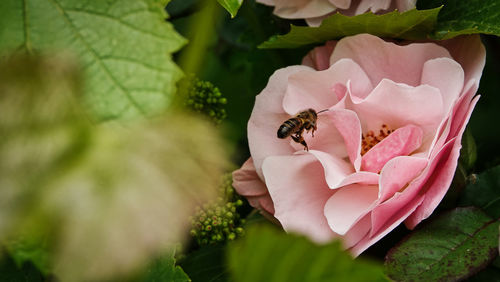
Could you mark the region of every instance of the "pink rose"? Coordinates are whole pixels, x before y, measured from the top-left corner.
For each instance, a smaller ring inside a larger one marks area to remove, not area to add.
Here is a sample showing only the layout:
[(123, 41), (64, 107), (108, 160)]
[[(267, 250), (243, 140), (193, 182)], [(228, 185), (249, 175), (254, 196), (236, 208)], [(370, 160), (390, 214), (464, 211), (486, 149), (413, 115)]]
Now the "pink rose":
[(350, 16), (361, 14), (370, 11), (374, 13), (385, 13), (396, 9), (403, 12), (414, 8), (416, 0), (356, 0), (352, 1), (348, 0), (257, 0), (258, 2), (266, 5), (275, 7), (273, 13), (280, 17), (290, 19), (305, 19), (310, 26), (319, 26), (322, 20), (335, 12)]
[[(436, 44), (432, 43), (395, 44), (367, 34), (361, 34), (316, 48), (303, 59), (306, 65), (292, 66), (278, 70), (271, 76), (267, 86), (257, 97), (248, 125), (248, 136), (251, 158), (238, 170), (233, 173), (234, 186), (239, 193), (247, 197), (252, 205), (278, 220), (286, 231), (303, 234), (318, 242), (324, 242), (340, 237), (354, 255), (358, 255), (404, 221), (410, 230), (430, 215), (444, 196), (453, 178), (461, 145), (461, 138), (472, 111), (479, 97), (475, 95), (485, 60), (485, 50), (478, 36), (464, 36)], [(277, 130), (283, 122), (303, 109), (329, 110), (318, 115), (315, 134), (303, 132), (310, 151), (305, 151), (303, 146), (289, 139), (277, 139)]]

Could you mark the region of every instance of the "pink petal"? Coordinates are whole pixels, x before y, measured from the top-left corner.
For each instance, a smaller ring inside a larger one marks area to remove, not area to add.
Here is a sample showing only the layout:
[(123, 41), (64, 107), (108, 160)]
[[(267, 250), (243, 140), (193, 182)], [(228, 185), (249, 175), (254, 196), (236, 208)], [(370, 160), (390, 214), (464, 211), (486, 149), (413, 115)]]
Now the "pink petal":
[(358, 222), (363, 216), (370, 212), (378, 197), (378, 187), (375, 185), (367, 185), (354, 184), (337, 189), (337, 192), (330, 197), (324, 206), (324, 213), (328, 221), (330, 228), (336, 233), (342, 235), (346, 234), (352, 226)]
[(314, 150), (310, 150), (308, 154), (311, 154), (318, 159), (323, 167), (324, 171), (324, 177), (328, 185), (331, 189), (335, 189), (349, 174), (353, 173), (353, 169), (351, 165), (343, 159), (337, 158), (327, 153), (319, 151)]
[(302, 65), (310, 66), (315, 69), (320, 71), (328, 69), (330, 66), (330, 57), (336, 45), (337, 41), (328, 41), (322, 46), (316, 47), (305, 56), (302, 61)]
[(242, 166), (240, 169), (236, 170), (232, 173), (233, 179), (233, 185), (235, 189), (240, 195), (245, 196), (257, 196), (267, 194), (268, 192), (264, 182), (260, 179), (256, 172), (253, 162), (252, 158), (249, 158)]
[(290, 115), (294, 115), (299, 112), (308, 108), (312, 108), (318, 111), (329, 108), (334, 105), (339, 101), (333, 90), (335, 85), (339, 83), (346, 84), (349, 79), (357, 82), (352, 86), (354, 95), (362, 97), (366, 96), (373, 88), (368, 78), (362, 69), (350, 59), (340, 60), (340, 61), (333, 65), (329, 69), (322, 71), (306, 70), (290, 75), (288, 82), (288, 87), (283, 102), (283, 107)]
[(361, 169), (364, 171), (374, 172), (376, 173), (380, 171), (388, 161), (398, 156), (406, 156), (408, 155), (420, 147), (423, 135), (423, 131), (419, 127), (412, 125), (407, 125), (396, 130), (368, 151), (362, 158)]
[(360, 240), (366, 236), (370, 230), (371, 226), (371, 221), (370, 214), (367, 214), (364, 216), (353, 226), (347, 232), (342, 238), (343, 246), (346, 249), (350, 248), (357, 244)]
[(407, 211), (416, 209), (423, 200), (426, 190), (425, 186), (431, 175), (435, 170), (439, 170), (442, 165), (444, 160), (447, 159), (451, 151), (453, 144), (448, 143), (443, 148), (429, 164), (420, 175), (411, 182), (409, 184), (402, 192), (397, 192), (390, 198), (384, 202), (376, 206), (371, 213), (372, 217), (372, 228), (370, 233), (370, 237), (375, 237), (378, 233), (383, 232), (386, 226), (393, 226), (393, 222), (400, 222), (406, 218), (401, 219), (401, 214), (406, 214)]
[(379, 182), (379, 174), (377, 173), (368, 172), (364, 171), (360, 171), (351, 174), (347, 176), (335, 187), (330, 188), (335, 189), (352, 184), (358, 184), (373, 185), (377, 185)]
[(350, 160), (354, 167), (358, 172), (361, 164), (361, 127), (360, 122), (356, 113), (352, 111), (343, 109), (332, 109), (324, 113), (324, 115), (329, 117), (340, 134), (344, 140), (344, 142)]
[(261, 214), (267, 215), (271, 215), (271, 217), (274, 213), (274, 205), (270, 196), (268, 192), (266, 194), (258, 196), (246, 196), (246, 198), (249, 202), (251, 206), (257, 209), (262, 212), (264, 212)]
[(443, 110), (441, 94), (438, 89), (427, 85), (423, 85), (416, 87), (411, 87), (384, 79), (380, 83), (367, 98), (359, 103), (355, 103), (346, 107), (352, 107), (359, 117), (364, 132), (371, 130), (377, 133), (382, 124), (387, 124), (390, 128), (395, 129), (409, 124), (413, 124), (420, 127), (424, 131), (424, 136), (421, 148), (416, 152), (427, 152), (433, 139), (437, 129), (445, 116)]
[(429, 217), (445, 195), (453, 179), (456, 169), (461, 147), (461, 139), (464, 131), (473, 109), (479, 98), (477, 96), (470, 104), (465, 119), (462, 124), (458, 133), (456, 139), (451, 139), (447, 144), (453, 143), (453, 147), (447, 158), (442, 160), (442, 162), (436, 169), (428, 182), (426, 183), (427, 191), (423, 202), (411, 216), (405, 222), (408, 228), (412, 229), (421, 221)]
[[(406, 219), (405, 224), (409, 229), (413, 229), (419, 222), (428, 217), (443, 198), (451, 183), (455, 172), (460, 148), (460, 143), (457, 143), (458, 145), (451, 149), (451, 152), (447, 152), (447, 155), (442, 158), (430, 176), (422, 189), (421, 193), (424, 193), (422, 202), (412, 214)], [(450, 143), (454, 143), (455, 140), (451, 140)], [(446, 150), (451, 146), (447, 146)]]
[(253, 162), (252, 158), (249, 158), (242, 166), (240, 169), (236, 170), (232, 173), (233, 177), (233, 186), (237, 192), (239, 194), (247, 198), (251, 206), (264, 211), (272, 215), (274, 213), (274, 209), (273, 204), (264, 182), (259, 178), (256, 172)]
[(305, 66), (292, 66), (278, 70), (270, 77), (267, 87), (256, 97), (255, 105), (248, 123), (248, 139), (250, 151), (252, 156), (257, 173), (261, 179), (263, 179), (261, 166), (264, 159), (270, 155), (291, 155), (295, 150), (286, 139), (278, 139), (276, 135), (279, 126), (291, 116), (283, 111), (282, 102), (285, 93), (288, 81), (288, 76), (294, 73), (304, 70), (310, 70), (310, 68)]
[(399, 84), (389, 80), (383, 79), (367, 98), (358, 104), (354, 105), (354, 110), (358, 115), (361, 121), (365, 121), (368, 128), (373, 129), (378, 129), (384, 123), (396, 128), (411, 123), (418, 125), (439, 124), (444, 115), (441, 95), (438, 89), (425, 85), (421, 85), (417, 87), (411, 87), (403, 84)]
[[(457, 147), (455, 143), (455, 139), (449, 141), (438, 154), (436, 158), (437, 162), (435, 160), (432, 164), (433, 168), (427, 171), (426, 174), (425, 182), (420, 189), (419, 194), (423, 196), (423, 201), (428, 197), (427, 204), (423, 207), (430, 207), (431, 209), (422, 209), (421, 207), (424, 201), (418, 206), (414, 213), (406, 219), (405, 224), (409, 229), (413, 229), (420, 221), (428, 217), (435, 207), (431, 207), (433, 200), (431, 198), (435, 197), (436, 191), (428, 195), (428, 192), (431, 187), (434, 190), (445, 190), (444, 193), (448, 189), (454, 174), (456, 167), (460, 146)], [(442, 197), (437, 199), (438, 203), (442, 198)], [(417, 210), (421, 210), (418, 213)]]
[(351, 5), (351, 0), (328, 0), (339, 9), (348, 9)]
[(407, 184), (417, 177), (428, 164), (428, 159), (409, 156), (403, 156), (401, 157), (397, 157), (387, 162), (380, 174), (380, 186), (379, 203), (382, 203), (394, 195), (395, 193), (403, 190)]
[(332, 12), (318, 17), (316, 17), (306, 18), (305, 20), (308, 26), (313, 27), (319, 27), (324, 19), (325, 19), (329, 16), (335, 12)]
[(368, 234), (362, 239), (353, 247), (350, 250), (353, 255), (357, 256), (385, 236), (396, 227), (415, 210), (418, 205), (424, 200), (421, 196), (414, 199), (413, 205), (404, 206), (400, 209), (397, 212), (394, 216), (394, 220), (388, 221), (381, 227), (379, 232), (373, 235)]
[(427, 61), (423, 66), (421, 84), (426, 84), (438, 88), (441, 93), (443, 101), (444, 113), (448, 113), (461, 93), (464, 85), (464, 73), (462, 67), (455, 61), (449, 58), (438, 58)]
[(461, 65), (465, 72), (464, 82), (467, 82), (473, 79), (479, 82), (485, 63), (486, 53), (484, 45), (481, 42), (480, 35), (462, 35), (449, 40), (441, 41), (439, 43), (449, 50), (454, 60), (458, 62)]
[(321, 164), (311, 154), (297, 154), (290, 156), (273, 156), (266, 158), (263, 164), (263, 171), (268, 189), (274, 204), (275, 212), (274, 216), (280, 221), (284, 229), (288, 232), (297, 232), (305, 235), (317, 242), (326, 242), (335, 236), (329, 227), (323, 212), (323, 208), (326, 202), (334, 192), (327, 186)]
[(476, 81), (471, 81), (470, 87), (464, 95), (463, 99), (457, 103), (457, 107), (453, 113), (451, 126), (450, 127), (450, 131), (448, 140), (460, 134), (464, 129), (469, 119), (473, 109), (478, 100), (480, 96), (476, 96), (473, 100), (472, 97), (477, 92), (478, 85)]
[(344, 38), (339, 41), (331, 57), (331, 65), (341, 59), (350, 58), (360, 65), (369, 77), (373, 85), (377, 85), (384, 78), (400, 83), (416, 86), (420, 84), (420, 77), (423, 64), (430, 59), (444, 57), (451, 57), (448, 51), (444, 48), (433, 43), (415, 43), (403, 46), (400, 46), (394, 43), (387, 42), (375, 36), (367, 34), (362, 34)]
[(333, 11), (337, 8), (328, 1), (322, 0), (297, 1), (283, 0), (274, 0), (275, 4), (275, 8), (273, 12), (276, 15), (283, 18), (296, 19), (315, 17), (321, 16)]
[(457, 135), (457, 128), (459, 129), (463, 125), (465, 117), (469, 109), (469, 105), (473, 95), (476, 93), (478, 86), (477, 81), (471, 80), (464, 88), (464, 94), (459, 97), (454, 106), (452, 111), (447, 119), (443, 121), (438, 130), (431, 145), (432, 151), (429, 152), (428, 156), (433, 157), (441, 148), (446, 142)]
[(369, 10), (374, 13), (375, 13), (381, 10), (386, 10), (390, 7), (392, 0), (361, 0), (361, 1), (356, 11), (356, 14), (361, 14), (366, 12)]
[[(332, 87), (335, 94), (339, 103), (338, 103), (334, 106), (338, 106), (342, 99), (343, 100), (347, 93), (347, 88), (344, 84), (338, 83)], [(350, 80), (346, 83), (350, 84)], [(342, 107), (338, 107), (341, 108), (346, 107), (344, 106)]]

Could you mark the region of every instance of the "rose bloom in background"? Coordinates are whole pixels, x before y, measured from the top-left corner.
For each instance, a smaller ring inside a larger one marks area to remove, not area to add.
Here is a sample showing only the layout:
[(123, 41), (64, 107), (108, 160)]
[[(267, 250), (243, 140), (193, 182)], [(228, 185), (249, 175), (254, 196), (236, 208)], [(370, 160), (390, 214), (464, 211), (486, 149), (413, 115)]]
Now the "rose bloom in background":
[(273, 13), (281, 18), (294, 19), (305, 19), (310, 26), (319, 26), (323, 19), (336, 12), (349, 16), (361, 14), (369, 11), (380, 14), (396, 10), (403, 12), (415, 8), (415, 0), (335, 0), (258, 0), (256, 2), (275, 7)]
[[(464, 36), (438, 43), (418, 43), (398, 45), (367, 34), (360, 34), (315, 48), (304, 59), (302, 65), (277, 70), (270, 78), (267, 86), (257, 97), (248, 125), (248, 139), (251, 155), (241, 168), (233, 173), (234, 186), (240, 194), (246, 196), (251, 205), (259, 209), (265, 214), (278, 220), (286, 231), (303, 234), (317, 242), (325, 242), (341, 237), (345, 248), (358, 255), (404, 221), (410, 230), (431, 214), (447, 192), (455, 172), (461, 146), (461, 138), (472, 111), (479, 97), (475, 97), (485, 60), (485, 50), (478, 36)], [(329, 110), (319, 114), (315, 135), (303, 132), (310, 151), (305, 151), (303, 146), (289, 139), (277, 139), (277, 130), (282, 123), (299, 112), (308, 108)]]

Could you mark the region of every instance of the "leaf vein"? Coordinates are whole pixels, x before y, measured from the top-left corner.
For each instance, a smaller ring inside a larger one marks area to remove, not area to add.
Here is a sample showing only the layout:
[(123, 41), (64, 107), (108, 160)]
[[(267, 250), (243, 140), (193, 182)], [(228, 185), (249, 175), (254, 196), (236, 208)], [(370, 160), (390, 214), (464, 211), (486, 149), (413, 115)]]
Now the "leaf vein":
[(130, 102), (142, 115), (147, 115), (144, 111), (139, 105), (126, 90), (117, 80), (112, 74), (110, 70), (107, 67), (101, 60), (98, 54), (85, 40), (74, 25), (66, 12), (57, 0), (49, 0), (55, 7), (63, 16), (63, 18), (73, 30), (75, 35), (81, 40), (86, 48), (92, 55), (104, 71), (106, 74), (121, 91), (127, 98)]
[(120, 23), (125, 26), (129, 28), (140, 32), (154, 37), (161, 40), (162, 41), (167, 41), (167, 38), (163, 37), (148, 30), (145, 30), (131, 24), (119, 18), (111, 16), (108, 14), (101, 13), (93, 11), (83, 10), (73, 9), (69, 9), (66, 11), (73, 13), (81, 13), (93, 15), (93, 16), (106, 18)]
[[(436, 260), (428, 265), (428, 268), (432, 268), (435, 265), (442, 262), (443, 260), (451, 254), (458, 248), (465, 244), (468, 240), (472, 239), (478, 233), (483, 230), (487, 227), (492, 223), (495, 221), (490, 221), (485, 223), (472, 234), (469, 234), (463, 231), (460, 232), (464, 234), (465, 234), (466, 238), (460, 242), (455, 245), (455, 247), (450, 250), (450, 252), (444, 254), (440, 259)], [(429, 270), (427, 269), (424, 269), (418, 273), (422, 273)]]
[(163, 68), (151, 65), (147, 63), (130, 57), (126, 57), (113, 55), (107, 55), (100, 57), (102, 61), (106, 60), (111, 60), (124, 61), (140, 65), (145, 67), (156, 71), (161, 72), (169, 71), (169, 69), (165, 68)]
[(26, 49), (29, 52), (27, 53), (33, 54), (32, 49), (30, 41), (29, 30), (28, 25), (29, 25), (27, 13), (28, 13), (27, 9), (27, 5), (26, 1), (28, 0), (23, 0), (23, 8), (24, 32), (24, 41)]

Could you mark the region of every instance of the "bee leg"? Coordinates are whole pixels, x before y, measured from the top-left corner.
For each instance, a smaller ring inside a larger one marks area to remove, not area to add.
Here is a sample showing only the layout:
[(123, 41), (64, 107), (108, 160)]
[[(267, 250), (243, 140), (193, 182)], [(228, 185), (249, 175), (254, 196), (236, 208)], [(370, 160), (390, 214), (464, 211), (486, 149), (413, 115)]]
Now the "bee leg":
[(308, 133), (311, 129), (312, 131), (312, 137), (314, 137), (314, 133), (317, 129), (316, 123), (314, 122), (311, 122), (307, 123), (304, 127), (307, 131)]
[(312, 137), (314, 137), (314, 133), (317, 129), (316, 123), (315, 125), (314, 123), (312, 130)]
[(304, 146), (304, 150), (309, 151), (308, 146), (303, 137), (301, 134), (296, 134), (295, 136), (291, 136), (294, 141), (303, 145)]
[(302, 140), (300, 143), (304, 146), (304, 150), (309, 151), (307, 143), (306, 144), (305, 140)]

